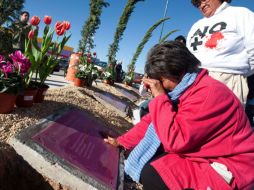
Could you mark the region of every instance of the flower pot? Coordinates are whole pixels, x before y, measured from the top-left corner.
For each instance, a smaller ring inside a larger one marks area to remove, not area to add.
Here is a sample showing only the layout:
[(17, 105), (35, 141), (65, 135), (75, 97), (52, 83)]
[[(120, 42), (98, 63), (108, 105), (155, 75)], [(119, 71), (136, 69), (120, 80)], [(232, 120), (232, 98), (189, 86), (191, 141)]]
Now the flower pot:
[(124, 83), (126, 87), (128, 87), (132, 86), (132, 82), (129, 82), (125, 81)]
[(104, 85), (105, 84), (109, 84), (110, 81), (108, 80), (103, 80)]
[(91, 79), (83, 79), (84, 83), (83, 86), (87, 87), (91, 87), (93, 82)]
[(24, 91), (20, 94), (17, 96), (16, 102), (16, 106), (19, 107), (32, 107), (34, 102), (34, 97), (36, 96), (38, 89), (32, 88), (34, 89), (24, 89)]
[(113, 85), (114, 83), (114, 81), (105, 79), (106, 80), (103, 80), (104, 83), (109, 85)]
[(42, 103), (44, 101), (45, 95), (49, 87), (48, 85), (44, 85), (40, 87), (38, 87), (38, 90), (36, 96), (34, 98), (34, 103)]
[(0, 114), (11, 113), (9, 112), (13, 111), (15, 103), (16, 97), (16, 95), (14, 95), (6, 93), (0, 93)]
[(74, 85), (78, 87), (80, 87), (84, 86), (84, 80), (79, 78), (75, 78), (74, 81)]

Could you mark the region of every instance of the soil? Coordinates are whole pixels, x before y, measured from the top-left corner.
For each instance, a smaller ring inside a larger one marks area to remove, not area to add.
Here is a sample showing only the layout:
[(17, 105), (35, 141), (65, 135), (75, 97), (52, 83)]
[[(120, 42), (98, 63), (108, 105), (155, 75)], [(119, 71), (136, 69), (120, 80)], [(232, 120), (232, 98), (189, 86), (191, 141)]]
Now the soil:
[[(22, 129), (35, 124), (41, 119), (55, 112), (64, 108), (75, 108), (89, 113), (100, 120), (104, 122), (106, 126), (114, 130), (119, 134), (122, 134), (132, 127), (131, 118), (127, 117), (124, 118), (120, 116), (115, 112), (107, 108), (95, 100), (92, 96), (93, 92), (103, 90), (111, 93), (117, 96), (124, 96), (119, 92), (115, 90), (114, 86), (106, 85), (102, 83), (98, 83), (89, 88), (80, 88), (72, 86), (67, 86), (59, 88), (49, 89), (47, 92), (44, 102), (39, 104), (35, 104), (30, 108), (16, 108), (11, 114), (0, 114), (0, 190), (17, 190), (15, 189), (23, 190), (69, 190), (69, 188), (64, 186), (41, 175), (28, 164), (22, 157), (18, 155), (12, 147), (8, 144), (8, 140)], [(125, 187), (126, 190), (142, 189), (141, 185), (125, 180)]]

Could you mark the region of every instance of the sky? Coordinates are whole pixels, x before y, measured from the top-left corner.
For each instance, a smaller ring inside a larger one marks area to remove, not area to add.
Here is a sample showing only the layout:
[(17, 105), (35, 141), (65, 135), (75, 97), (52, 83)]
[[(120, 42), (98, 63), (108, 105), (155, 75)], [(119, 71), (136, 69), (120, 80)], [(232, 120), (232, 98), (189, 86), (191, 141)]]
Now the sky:
[[(72, 35), (66, 45), (73, 47), (77, 52), (79, 41), (82, 37), (81, 32), (82, 27), (89, 16), (89, 0), (26, 0), (23, 9), (29, 12), (31, 17), (35, 15), (43, 19), (45, 15), (52, 16), (52, 26), (58, 21), (68, 20), (71, 24), (71, 28), (70, 31)], [(143, 38), (148, 29), (164, 16), (166, 0), (145, 0), (137, 3), (124, 32), (122, 39), (119, 44), (119, 49), (115, 58), (123, 63), (123, 69), (127, 71), (127, 66), (130, 62), (135, 52), (137, 47)], [(150, 48), (154, 46), (159, 40), (162, 31), (162, 37), (172, 30), (178, 29), (179, 31), (169, 36), (168, 40), (174, 40), (175, 37), (179, 35), (187, 36), (188, 32), (193, 24), (199, 19), (203, 17), (199, 11), (199, 10), (192, 6), (191, 0), (169, 0), (166, 16), (171, 18), (164, 23), (164, 27), (161, 25), (153, 31), (152, 36), (146, 44), (136, 63), (136, 72), (143, 73), (147, 54)], [(102, 61), (107, 61), (109, 46), (113, 41), (116, 28), (120, 17), (128, 0), (105, 0), (111, 5), (105, 8), (104, 7), (101, 17), (101, 24), (94, 37), (94, 41), (96, 46), (92, 51), (97, 53), (97, 57)], [(231, 6), (242, 6), (248, 8), (254, 12), (254, 0), (232, 0)], [(41, 21), (40, 25), (41, 31), (45, 24)]]

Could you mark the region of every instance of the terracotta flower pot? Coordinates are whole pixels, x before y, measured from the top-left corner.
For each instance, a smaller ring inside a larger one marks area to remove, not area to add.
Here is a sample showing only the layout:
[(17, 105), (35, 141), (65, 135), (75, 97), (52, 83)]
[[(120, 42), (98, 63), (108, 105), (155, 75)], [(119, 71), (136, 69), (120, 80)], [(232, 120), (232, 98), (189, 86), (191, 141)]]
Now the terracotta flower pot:
[(125, 81), (124, 83), (126, 87), (128, 87), (132, 86), (132, 82), (129, 82)]
[(23, 93), (19, 94), (17, 97), (16, 102), (16, 106), (19, 107), (32, 107), (34, 102), (34, 97), (36, 96), (38, 89), (34, 88), (32, 89), (24, 89)]
[(106, 80), (103, 80), (104, 83), (109, 85), (113, 85), (114, 83), (114, 81), (105, 79)]
[(79, 78), (75, 78), (74, 81), (74, 85), (78, 87), (80, 87), (84, 86), (84, 80), (83, 80)]
[(38, 89), (37, 93), (34, 99), (34, 103), (42, 103), (44, 101), (45, 95), (49, 87), (48, 85), (42, 85), (44, 86), (38, 87)]
[(92, 80), (87, 79), (83, 79), (84, 83), (83, 84), (84, 87), (91, 87), (93, 82)]
[(14, 95), (6, 93), (0, 93), (0, 114), (11, 113), (9, 112), (13, 111), (15, 103), (16, 97), (16, 95)]

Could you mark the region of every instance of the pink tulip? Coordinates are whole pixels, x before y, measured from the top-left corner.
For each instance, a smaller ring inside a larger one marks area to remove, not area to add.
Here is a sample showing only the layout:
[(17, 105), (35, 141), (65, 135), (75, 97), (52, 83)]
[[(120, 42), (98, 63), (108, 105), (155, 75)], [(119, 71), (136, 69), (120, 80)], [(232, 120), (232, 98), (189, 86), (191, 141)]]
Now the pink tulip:
[(39, 26), (38, 25), (40, 22), (40, 18), (37, 16), (33, 16), (30, 21), (31, 25), (35, 26)]
[(71, 26), (70, 23), (71, 22), (65, 21), (63, 22), (65, 26), (65, 30), (69, 30)]
[(44, 18), (44, 22), (46, 25), (50, 25), (52, 21), (52, 17), (47, 15), (45, 15)]
[(28, 34), (28, 39), (31, 39), (29, 40), (33, 39), (34, 35), (34, 30), (30, 30)]

